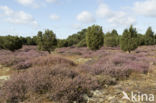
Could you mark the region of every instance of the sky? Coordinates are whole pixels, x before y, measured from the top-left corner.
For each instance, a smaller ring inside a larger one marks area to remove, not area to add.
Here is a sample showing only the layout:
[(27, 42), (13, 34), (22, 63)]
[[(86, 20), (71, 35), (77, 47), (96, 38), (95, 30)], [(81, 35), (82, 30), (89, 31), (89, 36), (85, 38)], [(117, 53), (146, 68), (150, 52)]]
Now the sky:
[(156, 31), (156, 0), (0, 0), (0, 35), (9, 35), (28, 36), (32, 36), (36, 35), (39, 30), (43, 31), (47, 29), (53, 30), (57, 37), (58, 38), (66, 38), (70, 35), (79, 31), (84, 28), (86, 28), (94, 24), (102, 26), (104, 32), (108, 32), (112, 30), (112, 29), (116, 29), (122, 35), (123, 30), (131, 25), (134, 25), (140, 33), (144, 33), (150, 25), (155, 33)]

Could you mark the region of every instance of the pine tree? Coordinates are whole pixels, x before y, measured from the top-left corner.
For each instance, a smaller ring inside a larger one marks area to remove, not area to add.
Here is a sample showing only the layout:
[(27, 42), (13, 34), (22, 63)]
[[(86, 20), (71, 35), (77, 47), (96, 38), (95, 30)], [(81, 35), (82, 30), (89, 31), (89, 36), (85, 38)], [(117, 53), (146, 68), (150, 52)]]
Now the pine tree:
[(151, 27), (149, 27), (146, 32), (145, 35), (145, 44), (148, 45), (154, 45), (155, 43), (154, 36), (154, 32), (153, 32)]
[(103, 40), (103, 38), (104, 34), (101, 26), (96, 25), (92, 25), (94, 26), (88, 27), (86, 34), (86, 39), (87, 47), (91, 49), (91, 50), (95, 50), (100, 49), (103, 45), (104, 38)]
[(43, 34), (40, 30), (37, 35), (37, 41), (38, 49), (41, 50), (42, 50), (43, 40)]
[(37, 39), (38, 43), (38, 47), (40, 50), (47, 51), (48, 51), (50, 54), (52, 50), (53, 51), (57, 46), (57, 40), (55, 35), (53, 31), (49, 30), (45, 30), (45, 32), (43, 35), (42, 32), (38, 32), (38, 39), (37, 37), (38, 41)]
[(128, 51), (129, 53), (133, 50), (135, 50), (138, 46), (138, 41), (136, 40), (138, 40), (137, 36), (137, 32), (135, 28), (132, 27), (134, 26), (130, 26), (130, 28), (129, 29), (125, 29), (121, 38), (120, 43), (120, 48), (124, 51)]
[(104, 38), (104, 45), (110, 47), (114, 47), (119, 45), (119, 41), (118, 34), (116, 30), (112, 30), (111, 34), (110, 32), (107, 32)]

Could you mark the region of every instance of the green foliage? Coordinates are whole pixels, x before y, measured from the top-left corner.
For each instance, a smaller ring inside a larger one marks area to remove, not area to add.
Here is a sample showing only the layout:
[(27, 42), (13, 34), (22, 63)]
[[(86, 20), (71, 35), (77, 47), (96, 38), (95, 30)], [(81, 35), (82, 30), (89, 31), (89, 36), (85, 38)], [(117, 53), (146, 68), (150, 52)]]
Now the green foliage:
[(95, 50), (100, 49), (103, 45), (104, 38), (103, 40), (103, 38), (104, 34), (101, 26), (96, 25), (92, 25), (94, 26), (88, 27), (86, 34), (86, 37), (87, 47), (91, 49), (91, 50)]
[(104, 38), (104, 45), (110, 47), (114, 47), (119, 45), (119, 39), (118, 34), (116, 30), (114, 30), (110, 33), (111, 32), (107, 32)]
[(62, 39), (58, 39), (57, 42), (57, 47), (59, 48), (63, 47), (67, 47), (68, 46), (68, 42), (64, 39), (60, 40)]
[(49, 53), (55, 49), (57, 45), (57, 40), (55, 35), (53, 31), (49, 30), (45, 30), (45, 31), (44, 35), (40, 30), (38, 33), (37, 40), (38, 48), (39, 50), (48, 51)]
[(67, 38), (68, 46), (71, 46), (76, 45), (82, 40), (85, 38), (86, 29), (84, 29), (79, 32), (70, 36)]
[(26, 45), (36, 45), (36, 37), (34, 36), (33, 38), (29, 37), (26, 37)]
[(37, 45), (39, 50), (42, 50), (42, 46), (44, 41), (43, 40), (43, 34), (40, 30), (37, 35)]
[(154, 45), (155, 44), (154, 33), (155, 32), (153, 32), (151, 27), (149, 27), (146, 32), (145, 35), (145, 45)]
[(29, 37), (30, 36), (26, 37), (20, 37), (20, 41), (21, 40), (23, 45), (37, 45), (37, 36)]
[(116, 30), (114, 28), (111, 33), (113, 36), (118, 36), (118, 34)]
[(4, 37), (0, 36), (0, 49), (3, 49), (3, 38)]
[(78, 43), (80, 40), (79, 36), (76, 34), (74, 34), (72, 35), (67, 38), (68, 46), (72, 46)]
[(12, 36), (8, 35), (9, 36), (1, 36), (0, 39), (0, 48), (13, 51), (21, 48), (22, 46), (22, 42), (20, 38), (16, 36)]
[(133, 28), (133, 26), (130, 26), (129, 30), (127, 29), (125, 29), (121, 38), (120, 42), (120, 46), (123, 51), (128, 51), (129, 53), (133, 50), (135, 50), (138, 46), (138, 42), (136, 41), (138, 41), (136, 28)]
[(145, 36), (141, 34), (138, 34), (138, 45), (140, 46), (145, 45)]
[(113, 28), (112, 32), (107, 32), (105, 36), (104, 34), (101, 27), (97, 25), (93, 25), (93, 26), (86, 28), (88, 29), (83, 29), (80, 31), (70, 36), (66, 39), (56, 39), (56, 37), (53, 31), (47, 30), (43, 33), (40, 31), (39, 31), (37, 36), (30, 37), (26, 37), (8, 36), (0, 36), (0, 49), (7, 49), (13, 51), (17, 49), (21, 48), (22, 45), (37, 45), (39, 50), (48, 51), (49, 53), (57, 47), (59, 48), (64, 47), (74, 46), (81, 47), (86, 47), (86, 46), (92, 50), (96, 50), (100, 48), (104, 44), (105, 46), (112, 47), (119, 46), (120, 44), (121, 49), (125, 51), (129, 51), (129, 52), (135, 49), (139, 46), (144, 45), (155, 45), (156, 43), (156, 35), (154, 35), (154, 32), (153, 32), (151, 27), (148, 28), (145, 34), (146, 35), (138, 34), (137, 33), (136, 29), (131, 26), (129, 29), (125, 29), (123, 33), (123, 35), (118, 35), (118, 32), (114, 29)]
[(155, 46), (156, 44), (156, 33), (154, 37), (155, 39)]
[(86, 39), (84, 39), (80, 41), (77, 45), (77, 47), (86, 47), (87, 46), (86, 41)]
[(25, 37), (19, 36), (21, 37), (19, 37), (22, 42), (23, 45), (26, 45), (27, 43), (27, 41)]

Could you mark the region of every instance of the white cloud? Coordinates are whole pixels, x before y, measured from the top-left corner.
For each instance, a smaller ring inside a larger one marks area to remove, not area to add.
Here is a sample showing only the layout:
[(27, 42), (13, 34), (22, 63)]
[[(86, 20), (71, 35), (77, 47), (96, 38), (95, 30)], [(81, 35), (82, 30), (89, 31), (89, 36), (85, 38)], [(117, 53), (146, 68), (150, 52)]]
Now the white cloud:
[(60, 19), (60, 17), (59, 16), (55, 14), (51, 14), (50, 17), (50, 19), (56, 21)]
[(106, 18), (106, 20), (110, 23), (115, 26), (122, 25), (127, 25), (125, 26), (130, 25), (135, 23), (135, 18), (134, 18), (130, 16), (126, 13), (122, 11), (114, 11), (109, 8), (109, 6), (103, 3), (101, 3), (98, 8), (96, 12), (97, 17), (102, 18)]
[(24, 12), (25, 11), (14, 11), (8, 7), (6, 6), (0, 6), (0, 10), (2, 10), (4, 14), (2, 15), (7, 19), (5, 20), (11, 23), (18, 24), (30, 24), (36, 26), (38, 25), (37, 21), (32, 17), (33, 16), (29, 14)]
[(83, 23), (88, 23), (86, 24), (91, 23), (92, 23), (96, 21), (95, 19), (90, 12), (86, 11), (81, 12), (79, 15), (78, 13), (77, 20)]
[(147, 16), (156, 17), (156, 0), (143, 0), (145, 1), (141, 1), (135, 2), (133, 10), (137, 13), (142, 15)]
[(3, 10), (5, 15), (9, 15), (8, 16), (13, 14), (14, 13), (12, 9), (11, 9), (6, 6), (0, 6), (0, 9)]
[(35, 1), (33, 0), (17, 0), (17, 2), (23, 5), (29, 5), (33, 3)]
[(108, 22), (109, 22), (114, 25), (128, 25), (128, 26), (135, 23), (136, 20), (132, 17), (130, 17), (124, 12), (121, 11), (119, 12), (114, 13), (114, 15), (112, 17), (108, 18)]
[(105, 4), (101, 3), (103, 4), (100, 4), (96, 12), (97, 16), (101, 18), (108, 17), (112, 16), (113, 14), (109, 7)]
[(57, 2), (57, 0), (44, 0), (49, 3), (53, 3)]
[(34, 8), (38, 8), (40, 6), (34, 1), (36, 0), (15, 0), (20, 4), (26, 6), (30, 6)]

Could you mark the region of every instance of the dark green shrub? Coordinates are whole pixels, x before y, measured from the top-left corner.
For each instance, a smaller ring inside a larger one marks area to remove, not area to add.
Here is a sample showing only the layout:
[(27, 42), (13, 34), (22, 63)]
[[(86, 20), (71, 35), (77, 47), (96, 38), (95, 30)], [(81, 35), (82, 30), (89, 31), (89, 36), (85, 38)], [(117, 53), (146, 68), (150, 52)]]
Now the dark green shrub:
[(138, 44), (139, 46), (144, 45), (145, 45), (145, 36), (141, 34), (138, 34)]
[(118, 34), (116, 30), (114, 30), (110, 33), (111, 32), (106, 33), (105, 37), (104, 38), (104, 45), (110, 47), (114, 47), (119, 45), (119, 41)]
[(79, 32), (70, 36), (67, 38), (68, 46), (71, 46), (76, 45), (80, 42), (85, 38), (86, 30), (87, 29), (84, 29)]
[(133, 50), (134, 50), (138, 47), (138, 43), (137, 40), (138, 40), (137, 36), (137, 32), (135, 28), (134, 29), (132, 25), (129, 29), (130, 30), (126, 29), (125, 29), (121, 38), (120, 43), (120, 48), (124, 51), (128, 51), (129, 53)]
[(32, 36), (34, 37), (27, 36), (29, 37), (20, 37), (20, 41), (21, 40), (23, 45), (37, 45), (37, 36)]
[(156, 44), (156, 33), (155, 35), (155, 46)]
[(4, 37), (0, 36), (0, 49), (3, 49), (3, 38)]
[(57, 47), (59, 48), (63, 47), (67, 47), (68, 46), (68, 42), (67, 41), (63, 39), (64, 40), (58, 39), (57, 42)]
[(86, 34), (86, 39), (87, 47), (91, 49), (91, 50), (95, 50), (100, 49), (103, 45), (103, 40), (104, 42), (103, 37), (104, 33), (103, 32), (102, 27), (97, 25), (92, 25), (94, 26), (88, 27)]
[(84, 39), (80, 41), (77, 45), (77, 47), (86, 47), (87, 46), (86, 41), (86, 39)]
[(153, 32), (151, 27), (149, 27), (146, 32), (145, 35), (145, 44), (148, 45), (154, 45), (155, 43), (154, 36), (154, 32)]
[(39, 31), (38, 34), (37, 38), (38, 48), (39, 50), (48, 51), (49, 53), (54, 50), (57, 46), (57, 40), (55, 35), (53, 31), (49, 30), (45, 30), (45, 31), (44, 35), (43, 33)]
[(22, 42), (19, 37), (15, 36), (9, 36), (11, 35), (2, 37), (1, 41), (0, 39), (1, 45), (1, 47), (4, 49), (13, 51), (18, 49), (22, 48)]
[(35, 36), (33, 37), (26, 37), (26, 45), (36, 45), (36, 41), (37, 37)]

